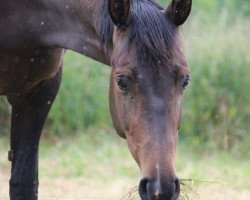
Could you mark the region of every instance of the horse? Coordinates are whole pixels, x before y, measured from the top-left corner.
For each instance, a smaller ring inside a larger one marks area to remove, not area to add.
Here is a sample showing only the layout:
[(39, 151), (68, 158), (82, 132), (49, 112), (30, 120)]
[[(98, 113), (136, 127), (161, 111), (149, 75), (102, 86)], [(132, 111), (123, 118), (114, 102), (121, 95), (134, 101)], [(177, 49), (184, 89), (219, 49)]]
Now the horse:
[(192, 0), (172, 0), (166, 10), (153, 0), (65, 0), (61, 1), (47, 0), (9, 0), (0, 2), (0, 95), (6, 96), (12, 108), (9, 159), (11, 163), (11, 176), (9, 184), (10, 200), (38, 200), (38, 159), (39, 141), (43, 127), (52, 104), (58, 92), (61, 80), (64, 53), (68, 49), (72, 50), (107, 65), (111, 66), (109, 101), (110, 111), (116, 133), (127, 141), (128, 147), (139, 167), (142, 175), (139, 185), (139, 193), (142, 200), (177, 200), (180, 193), (180, 183), (177, 177), (174, 163), (178, 133), (181, 123), (181, 108), (183, 92), (190, 79), (190, 71), (184, 55), (181, 48), (179, 28), (186, 20), (191, 12)]

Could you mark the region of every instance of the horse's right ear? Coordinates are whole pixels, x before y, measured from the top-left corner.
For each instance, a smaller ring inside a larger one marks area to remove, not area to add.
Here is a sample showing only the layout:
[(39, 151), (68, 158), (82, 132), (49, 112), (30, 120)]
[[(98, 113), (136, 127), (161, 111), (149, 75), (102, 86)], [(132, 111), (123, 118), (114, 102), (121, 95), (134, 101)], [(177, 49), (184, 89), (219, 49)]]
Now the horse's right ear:
[(130, 20), (130, 0), (108, 0), (108, 8), (109, 14), (114, 24), (119, 27), (123, 27), (128, 25)]
[(191, 11), (192, 4), (192, 0), (172, 0), (171, 4), (168, 7), (165, 12), (165, 15), (169, 17), (173, 22), (176, 26), (180, 26), (181, 25), (185, 22), (189, 15)]

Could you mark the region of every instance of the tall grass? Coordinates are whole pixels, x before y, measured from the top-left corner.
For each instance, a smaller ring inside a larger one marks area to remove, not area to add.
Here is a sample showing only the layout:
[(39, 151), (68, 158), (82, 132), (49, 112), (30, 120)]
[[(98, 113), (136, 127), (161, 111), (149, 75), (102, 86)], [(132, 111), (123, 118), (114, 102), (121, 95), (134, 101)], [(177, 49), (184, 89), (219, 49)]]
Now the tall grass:
[[(250, 152), (247, 146), (250, 141), (249, 131), (250, 129), (250, 108), (249, 104), (250, 100), (250, 95), (249, 91), (250, 85), (250, 41), (249, 37), (250, 29), (250, 20), (246, 11), (249, 6), (249, 1), (241, 1), (241, 3), (232, 0), (216, 1), (209, 1), (202, 0), (198, 1), (194, 1), (193, 10), (187, 24), (183, 27), (183, 39), (185, 42), (185, 50), (192, 74), (192, 82), (185, 92), (183, 113), (184, 111), (183, 124), (180, 133), (180, 140), (188, 142), (190, 146), (198, 146), (206, 144), (212, 147), (218, 147), (226, 150), (233, 149), (241, 155), (246, 155), (250, 156)], [(109, 68), (101, 64), (69, 51), (65, 56), (64, 65), (63, 82), (57, 99), (53, 106), (46, 125), (46, 130), (53, 134), (65, 134), (81, 132), (90, 127), (111, 127), (111, 122), (108, 109)], [(10, 110), (5, 100), (1, 97), (0, 102), (0, 133), (4, 133), (8, 130)], [(170, 1), (161, 0), (166, 6)]]
[(47, 129), (56, 134), (64, 134), (70, 132), (81, 132), (90, 126), (95, 126), (110, 127), (111, 123), (109, 115), (108, 102), (109, 76), (109, 67), (101, 64), (89, 59), (87, 59), (80, 55), (69, 51), (66, 55), (64, 60), (63, 79), (60, 91), (51, 111), (48, 120)]
[[(249, 107), (250, 97), (249, 91), (250, 85), (250, 42), (249, 38), (250, 26), (250, 21), (238, 16), (234, 20), (230, 19), (228, 11), (224, 10), (216, 19), (205, 16), (201, 13), (197, 13), (186, 27), (185, 33), (186, 51), (192, 73), (192, 82), (185, 95), (184, 106), (184, 121), (182, 129), (183, 137), (191, 136), (194, 143), (198, 145), (203, 142), (209, 140), (216, 145), (227, 150), (240, 142), (249, 138), (250, 123), (248, 123), (250, 119), (250, 105)], [(246, 146), (242, 150), (247, 150)]]
[[(249, 16), (250, 14), (250, 4), (248, 0), (234, 1), (236, 0), (209, 0), (211, 1), (206, 0), (202, 0), (196, 1), (198, 0), (193, 0), (192, 3), (192, 14), (197, 14), (195, 13), (201, 12), (205, 15), (209, 15), (211, 19), (212, 18), (215, 19), (217, 14), (224, 10), (226, 10), (231, 13), (230, 14), (231, 16), (235, 16), (239, 14), (239, 13), (244, 15)], [(166, 7), (170, 4), (171, 0), (157, 0), (165, 7)]]
[(7, 134), (9, 132), (10, 116), (10, 106), (9, 106), (6, 98), (2, 97), (0, 97), (0, 137), (2, 133), (3, 134)]

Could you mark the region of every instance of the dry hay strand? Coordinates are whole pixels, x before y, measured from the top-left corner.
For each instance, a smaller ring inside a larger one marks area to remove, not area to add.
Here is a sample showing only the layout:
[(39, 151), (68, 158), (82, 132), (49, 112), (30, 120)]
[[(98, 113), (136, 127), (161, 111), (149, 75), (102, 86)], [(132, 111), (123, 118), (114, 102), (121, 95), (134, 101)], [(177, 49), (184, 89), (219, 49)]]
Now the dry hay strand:
[[(199, 194), (198, 192), (199, 184), (218, 184), (226, 186), (225, 185), (227, 184), (223, 183), (214, 181), (205, 180), (191, 179), (180, 179), (181, 190), (179, 198), (179, 200), (197, 200), (201, 199)], [(135, 187), (131, 188), (129, 192), (123, 196), (121, 200), (141, 200), (138, 189), (138, 186), (133, 186)]]
[(121, 200), (139, 200), (141, 199), (139, 193), (138, 186), (133, 186), (135, 187), (132, 187), (128, 193), (123, 196)]
[[(198, 196), (195, 186), (193, 184), (189, 184), (185, 183), (188, 181), (183, 181), (185, 182), (181, 182), (181, 193), (179, 199), (180, 200), (194, 200), (199, 199)], [(121, 200), (141, 200), (138, 189), (138, 186), (133, 186), (135, 187), (131, 188), (129, 192), (123, 196)]]
[(196, 185), (194, 180), (192, 179), (182, 179), (180, 180), (181, 190), (179, 200), (196, 200), (200, 199), (199, 197), (198, 190), (198, 186)]
[(217, 184), (222, 185), (224, 186), (228, 184), (220, 182), (207, 180), (195, 179), (180, 179), (181, 189), (181, 193), (179, 199), (180, 200), (197, 200), (201, 199), (200, 196), (199, 192), (198, 194), (198, 189), (200, 184)]

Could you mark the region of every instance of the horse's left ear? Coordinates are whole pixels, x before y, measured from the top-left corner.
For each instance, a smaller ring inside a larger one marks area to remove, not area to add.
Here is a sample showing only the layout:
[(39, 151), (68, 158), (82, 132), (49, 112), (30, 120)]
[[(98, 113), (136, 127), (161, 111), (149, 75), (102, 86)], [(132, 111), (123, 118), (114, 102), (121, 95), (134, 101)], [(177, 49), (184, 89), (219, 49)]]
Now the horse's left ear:
[(180, 26), (181, 25), (185, 22), (189, 15), (191, 11), (192, 4), (192, 0), (172, 0), (171, 4), (168, 7), (165, 12), (165, 16), (166, 14), (173, 22), (176, 26)]
[(130, 0), (108, 0), (108, 8), (109, 14), (114, 24), (119, 27), (123, 27), (128, 25), (130, 20)]

